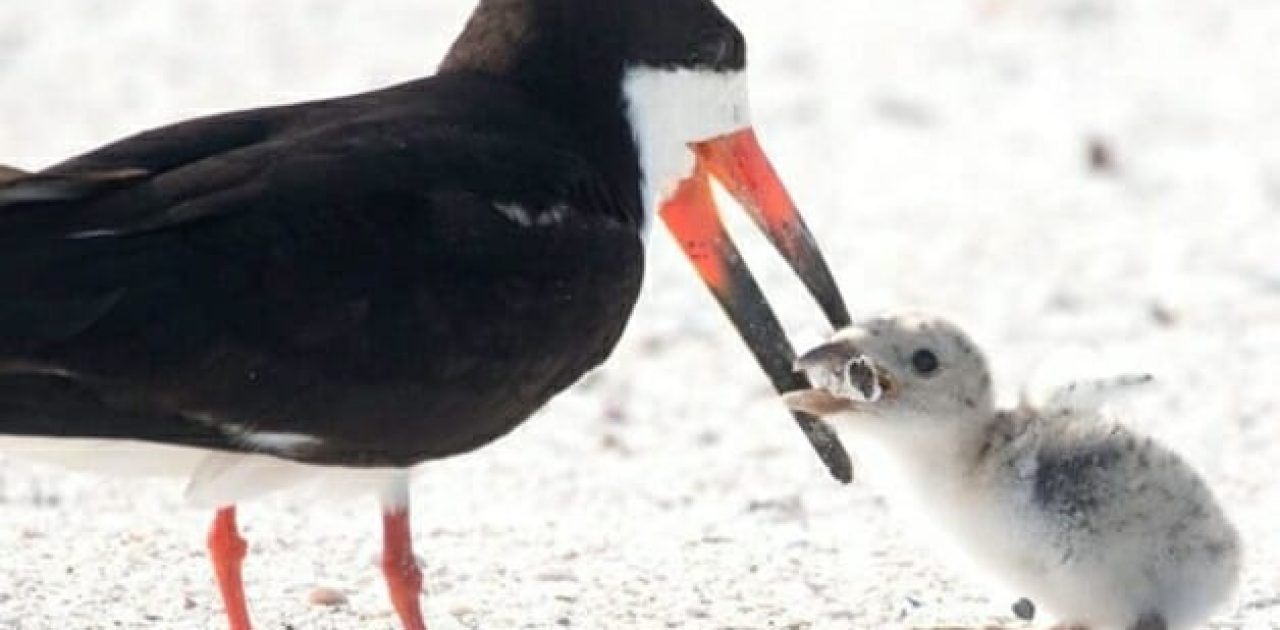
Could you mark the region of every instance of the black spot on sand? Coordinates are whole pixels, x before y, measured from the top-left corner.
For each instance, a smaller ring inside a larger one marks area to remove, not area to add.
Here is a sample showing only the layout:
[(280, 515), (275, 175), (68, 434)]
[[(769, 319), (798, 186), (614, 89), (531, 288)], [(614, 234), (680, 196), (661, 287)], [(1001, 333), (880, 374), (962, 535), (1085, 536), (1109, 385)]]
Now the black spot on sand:
[(1118, 171), (1118, 164), (1113, 146), (1106, 139), (1098, 137), (1089, 138), (1086, 144), (1086, 157), (1089, 170), (1095, 174), (1112, 175)]
[(1033, 602), (1025, 597), (1013, 604), (1011, 609), (1014, 615), (1019, 619), (1025, 621), (1031, 621), (1035, 619), (1036, 608)]

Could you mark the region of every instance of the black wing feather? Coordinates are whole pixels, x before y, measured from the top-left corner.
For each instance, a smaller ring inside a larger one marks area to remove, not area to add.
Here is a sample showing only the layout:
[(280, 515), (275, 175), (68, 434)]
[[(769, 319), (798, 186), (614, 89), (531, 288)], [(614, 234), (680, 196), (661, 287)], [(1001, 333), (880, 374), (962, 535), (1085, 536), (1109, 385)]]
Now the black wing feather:
[[(113, 411), (95, 423), (88, 403), (40, 425), (2, 411), (41, 406), (53, 387), (32, 388), (39, 400), (22, 400), (20, 387), (5, 388), (2, 395), (19, 397), (0, 407), (0, 432), (129, 437), (186, 443), (182, 435), (207, 443), (209, 427), (188, 427), (187, 417), (221, 417), (242, 427), (320, 435), (332, 446), (306, 455), (319, 462), (401, 464), (474, 447), (509, 429), (607, 355), (618, 337), (640, 287), (640, 241), (625, 219), (639, 195), (611, 190), (554, 127), (522, 106), (519, 95), (483, 82), (437, 78), (349, 99), (208, 118), (136, 136), (31, 177), (75, 181), (98, 173), (147, 172), (45, 200), (0, 205), (0, 363), (73, 380)], [(494, 212), (494, 204), (514, 200), (535, 213), (561, 206), (585, 213), (581, 220), (539, 236)], [(514, 338), (510, 318), (526, 318), (539, 339)], [(398, 425), (417, 420), (414, 439), (388, 444)], [(488, 309), (492, 320), (474, 321), (473, 313)], [(448, 99), (431, 97), (441, 87), (449, 87)], [(162, 423), (143, 431), (136, 423)]]

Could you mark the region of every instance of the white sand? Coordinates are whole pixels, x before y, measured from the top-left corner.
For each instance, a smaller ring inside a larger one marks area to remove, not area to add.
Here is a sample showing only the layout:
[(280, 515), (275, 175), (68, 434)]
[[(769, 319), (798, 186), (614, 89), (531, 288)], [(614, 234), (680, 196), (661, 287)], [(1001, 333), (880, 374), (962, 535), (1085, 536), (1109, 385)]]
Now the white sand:
[[(1265, 627), (1280, 616), (1280, 388), (1280, 5), (1272, 0), (968, 0), (724, 0), (752, 41), (755, 110), (762, 136), (821, 239), (855, 310), (917, 305), (952, 315), (989, 349), (1005, 388), (1057, 347), (1082, 344), (1157, 371), (1163, 386), (1131, 406), (1138, 425), (1186, 454), (1217, 488), (1251, 546), (1245, 587), (1218, 627)], [(417, 543), (427, 565), (434, 628), (878, 628), (999, 622), (1009, 606), (920, 548), (869, 489), (829, 481), (721, 316), (666, 237), (656, 238), (647, 292), (628, 334), (610, 363), (510, 437), (479, 453), (422, 468), (415, 484)], [(431, 68), (468, 9), (464, 0), (221, 0), (217, 2), (125, 0), (9, 0), (0, 6), (0, 161), (34, 168), (144, 127), (208, 112), (355, 91), (422, 74)], [(179, 482), (117, 482), (5, 460), (0, 472), (0, 628), (220, 628), (220, 609), (202, 553), (207, 514), (181, 506)], [(306, 496), (286, 495), (242, 510), (252, 553), (246, 573), (255, 619), (264, 628), (394, 628), (373, 559), (380, 541), (373, 501), (312, 506)], [(763, 281), (802, 344), (821, 335), (819, 315), (758, 237), (739, 229)], [(1119, 171), (1111, 177), (1088, 173), (1085, 144), (1095, 135), (1112, 142)], [(350, 595), (350, 605), (326, 610), (306, 603), (314, 585), (335, 586)]]

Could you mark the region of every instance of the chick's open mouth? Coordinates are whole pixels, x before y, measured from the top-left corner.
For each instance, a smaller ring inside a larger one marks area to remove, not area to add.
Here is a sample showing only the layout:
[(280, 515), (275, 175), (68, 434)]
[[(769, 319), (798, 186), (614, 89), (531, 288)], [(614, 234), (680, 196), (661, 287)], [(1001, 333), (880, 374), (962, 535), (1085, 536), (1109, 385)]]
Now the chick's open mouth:
[(859, 355), (848, 361), (834, 387), (829, 389), (832, 394), (848, 398), (852, 403), (874, 404), (893, 394), (896, 389), (896, 384), (886, 369), (868, 355)]

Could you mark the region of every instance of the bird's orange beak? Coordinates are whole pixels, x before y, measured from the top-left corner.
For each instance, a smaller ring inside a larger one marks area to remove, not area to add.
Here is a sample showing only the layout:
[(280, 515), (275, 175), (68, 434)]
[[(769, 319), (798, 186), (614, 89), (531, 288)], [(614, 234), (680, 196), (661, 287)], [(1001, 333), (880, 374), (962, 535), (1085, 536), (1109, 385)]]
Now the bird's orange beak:
[[(836, 329), (849, 325), (850, 319), (841, 295), (813, 237), (761, 147), (753, 130), (749, 128), (690, 146), (697, 158), (695, 171), (661, 207), (662, 218), (757, 359), (779, 393), (810, 387), (804, 376), (791, 370), (795, 354), (768, 302), (722, 224), (709, 181), (713, 175), (746, 210), (795, 271)], [(834, 432), (811, 416), (797, 412), (797, 421), (833, 476), (847, 484), (853, 477), (849, 458)]]

